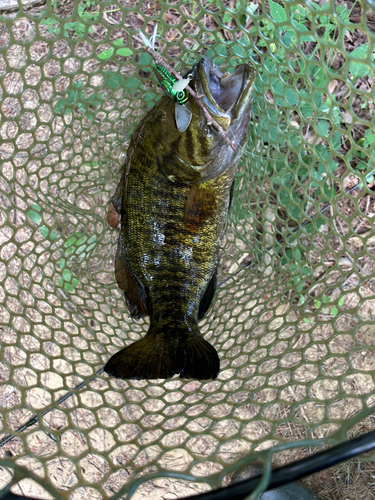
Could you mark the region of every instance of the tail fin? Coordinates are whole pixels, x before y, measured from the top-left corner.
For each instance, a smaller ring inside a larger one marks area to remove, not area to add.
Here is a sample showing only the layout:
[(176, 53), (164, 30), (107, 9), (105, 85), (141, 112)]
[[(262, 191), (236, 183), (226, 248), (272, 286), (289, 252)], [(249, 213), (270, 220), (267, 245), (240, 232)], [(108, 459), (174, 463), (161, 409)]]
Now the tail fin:
[(180, 378), (189, 378), (201, 380), (215, 379), (220, 369), (220, 362), (216, 351), (199, 333), (198, 326), (196, 326), (196, 333), (190, 329), (188, 325), (179, 325), (175, 332), (169, 332), (151, 327), (145, 337), (118, 352), (110, 358), (104, 368), (105, 373), (123, 379), (164, 379), (169, 378), (176, 374), (180, 374)]

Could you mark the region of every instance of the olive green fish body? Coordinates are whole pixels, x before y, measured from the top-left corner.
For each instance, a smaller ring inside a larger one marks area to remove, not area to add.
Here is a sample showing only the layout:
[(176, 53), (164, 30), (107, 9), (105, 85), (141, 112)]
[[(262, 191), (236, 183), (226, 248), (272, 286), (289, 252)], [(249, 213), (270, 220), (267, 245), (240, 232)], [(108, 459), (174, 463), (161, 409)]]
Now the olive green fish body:
[[(199, 335), (198, 320), (207, 310), (215, 292), (218, 255), (224, 232), (239, 152), (234, 153), (219, 134), (211, 128), (195, 102), (190, 102), (193, 116), (191, 124), (182, 134), (174, 125), (173, 100), (163, 97), (141, 122), (132, 138), (125, 167), (125, 173), (112, 201), (122, 220), (115, 269), (118, 284), (124, 291), (130, 313), (136, 319), (149, 314), (151, 326), (145, 337), (114, 355), (107, 363), (104, 371), (117, 377), (139, 379), (168, 378), (177, 373), (183, 378), (207, 379), (216, 377), (220, 367), (219, 358), (214, 348)], [(248, 113), (237, 126), (242, 134), (247, 134)], [(248, 81), (243, 77), (242, 86), (250, 93)], [(201, 83), (197, 76), (196, 85), (198, 91)]]

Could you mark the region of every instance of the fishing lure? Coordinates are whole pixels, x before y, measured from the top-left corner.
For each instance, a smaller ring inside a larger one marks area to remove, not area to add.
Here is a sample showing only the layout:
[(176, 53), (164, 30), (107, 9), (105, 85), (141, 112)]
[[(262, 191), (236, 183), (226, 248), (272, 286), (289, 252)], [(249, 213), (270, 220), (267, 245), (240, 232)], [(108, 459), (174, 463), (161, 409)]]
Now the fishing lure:
[(190, 125), (192, 114), (190, 105), (188, 102), (188, 98), (189, 94), (186, 88), (190, 81), (190, 77), (179, 80), (171, 74), (160, 64), (154, 64), (153, 68), (160, 85), (166, 95), (171, 99), (175, 101), (175, 118), (177, 127), (180, 132), (184, 132)]
[[(155, 62), (154, 68), (159, 81), (163, 82), (163, 87), (164, 91), (168, 97), (175, 101), (174, 111), (176, 124), (179, 131), (182, 132), (186, 131), (190, 124), (192, 115), (190, 104), (188, 100), (188, 94), (185, 90), (188, 86), (193, 74), (189, 74), (186, 78), (180, 78), (175, 76), (174, 71), (170, 72), (165, 65), (161, 63), (162, 59), (155, 51), (155, 44), (159, 36), (157, 33), (158, 26), (156, 22), (151, 38), (146, 37), (140, 30), (139, 33), (141, 39), (145, 45), (148, 52), (152, 54)], [(198, 95), (189, 87), (189, 92), (194, 98), (206, 117), (209, 124), (212, 124), (225, 140), (230, 147), (235, 151), (236, 147), (234, 143), (230, 140), (222, 126), (213, 117), (204, 105), (200, 100), (204, 95)]]

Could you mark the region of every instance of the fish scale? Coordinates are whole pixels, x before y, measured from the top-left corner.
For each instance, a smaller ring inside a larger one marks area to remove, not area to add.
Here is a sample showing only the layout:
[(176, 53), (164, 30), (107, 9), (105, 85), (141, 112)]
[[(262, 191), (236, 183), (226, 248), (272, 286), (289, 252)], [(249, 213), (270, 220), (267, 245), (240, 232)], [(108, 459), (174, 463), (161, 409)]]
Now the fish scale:
[[(132, 268), (138, 279), (148, 287), (152, 309), (160, 311), (167, 302), (169, 309), (184, 313), (189, 307), (193, 301), (196, 313), (199, 303), (196, 299), (197, 291), (199, 296), (203, 292), (207, 282), (212, 276), (212, 261), (216, 262), (222, 234), (225, 225), (229, 190), (233, 181), (234, 169), (223, 174), (218, 179), (207, 181), (206, 185), (212, 186), (223, 201), (210, 225), (203, 225), (196, 233), (189, 233), (184, 226), (184, 214), (186, 197), (190, 187), (182, 187), (157, 174), (156, 162), (147, 165), (138, 163), (138, 168), (150, 173), (144, 178), (153, 179), (143, 187), (154, 198), (158, 200), (168, 199), (168, 203), (149, 204), (148, 199), (133, 197), (129, 203), (124, 229), (127, 239), (131, 232), (140, 241), (153, 241), (153, 246), (148, 251), (149, 258), (141, 265), (140, 252), (135, 252), (129, 260)], [(154, 220), (164, 220), (161, 228), (164, 238), (161, 243), (159, 236), (160, 230), (155, 232)], [(177, 296), (175, 286), (171, 297), (170, 287), (176, 282), (179, 284), (177, 288), (188, 290), (183, 294)], [(138, 170), (136, 166), (129, 177), (129, 185), (134, 177), (138, 177)], [(191, 254), (195, 257), (189, 259), (189, 252), (192, 248)], [(165, 287), (163, 282), (169, 282), (169, 287)], [(138, 219), (141, 212), (141, 221)]]

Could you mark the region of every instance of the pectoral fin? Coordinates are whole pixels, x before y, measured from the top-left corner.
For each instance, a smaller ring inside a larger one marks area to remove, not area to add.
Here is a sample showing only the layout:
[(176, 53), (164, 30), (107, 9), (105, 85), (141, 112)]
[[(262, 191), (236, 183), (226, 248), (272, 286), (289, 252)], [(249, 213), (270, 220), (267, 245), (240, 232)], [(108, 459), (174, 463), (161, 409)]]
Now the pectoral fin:
[(108, 225), (116, 229), (117, 229), (118, 226), (120, 221), (120, 215), (117, 211), (112, 201), (110, 201), (109, 204), (106, 218)]
[(117, 252), (115, 262), (115, 274), (118, 285), (124, 292), (127, 305), (130, 314), (134, 319), (139, 319), (148, 314), (146, 303), (147, 299), (145, 290), (142, 286), (136, 279), (133, 274), (127, 261), (126, 248), (122, 239), (121, 233), (120, 235)]
[(108, 224), (112, 227), (116, 229), (118, 227), (121, 217), (121, 211), (123, 195), (124, 184), (126, 180), (125, 169), (123, 171), (120, 181), (112, 198), (110, 199), (106, 218)]
[(185, 227), (190, 232), (196, 232), (201, 226), (213, 213), (216, 207), (216, 197), (212, 189), (213, 188), (197, 184), (192, 187), (187, 196), (185, 206)]

